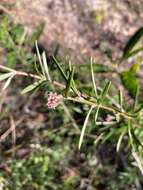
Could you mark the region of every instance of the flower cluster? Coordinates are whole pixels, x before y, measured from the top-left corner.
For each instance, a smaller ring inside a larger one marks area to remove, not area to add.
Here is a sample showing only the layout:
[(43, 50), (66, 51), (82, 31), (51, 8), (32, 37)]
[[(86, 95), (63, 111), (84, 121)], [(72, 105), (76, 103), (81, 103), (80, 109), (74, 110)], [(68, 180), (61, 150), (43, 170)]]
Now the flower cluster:
[(55, 109), (55, 107), (56, 107), (62, 102), (63, 98), (63, 96), (58, 94), (55, 92), (50, 92), (48, 95), (48, 100), (47, 105), (49, 109)]

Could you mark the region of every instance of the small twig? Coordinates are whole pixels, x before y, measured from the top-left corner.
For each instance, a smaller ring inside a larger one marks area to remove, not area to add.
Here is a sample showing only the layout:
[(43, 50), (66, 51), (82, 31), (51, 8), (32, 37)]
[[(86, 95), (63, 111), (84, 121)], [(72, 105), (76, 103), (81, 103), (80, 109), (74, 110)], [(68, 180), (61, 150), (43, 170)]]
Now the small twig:
[[(131, 115), (125, 112), (121, 112), (121, 111), (115, 108), (110, 107), (100, 104), (100, 108), (111, 112), (114, 114), (118, 114), (117, 113), (127, 119), (132, 119), (133, 117), (133, 115)], [(95, 109), (98, 105), (97, 103), (92, 101), (77, 97), (76, 98), (70, 97), (68, 97), (67, 100), (71, 100), (71, 101), (80, 103), (89, 105), (90, 106), (94, 106)]]
[[(12, 72), (16, 75), (18, 75), (26, 77), (30, 77), (36, 79), (42, 79), (42, 77), (31, 73), (28, 73), (20, 71), (15, 70), (2, 65), (0, 65), (0, 69), (7, 71)], [(53, 83), (56, 87), (57, 86), (61, 88), (65, 88), (65, 85), (62, 84), (56, 81), (52, 81), (52, 85)]]
[[(12, 115), (10, 116), (11, 128), (10, 126), (12, 133), (12, 141), (13, 145), (12, 143), (12, 149), (15, 150), (16, 140), (16, 126), (13, 116)], [(15, 153), (15, 151), (12, 152)]]
[(1, 10), (11, 17), (14, 21), (15, 19), (15, 18), (12, 14), (7, 8), (2, 5), (0, 5), (0, 10)]
[(14, 127), (11, 127), (5, 132), (0, 136), (0, 141), (1, 143), (4, 139), (5, 140), (6, 137), (12, 132), (13, 132), (13, 131), (24, 119), (24, 117), (23, 117), (16, 122)]

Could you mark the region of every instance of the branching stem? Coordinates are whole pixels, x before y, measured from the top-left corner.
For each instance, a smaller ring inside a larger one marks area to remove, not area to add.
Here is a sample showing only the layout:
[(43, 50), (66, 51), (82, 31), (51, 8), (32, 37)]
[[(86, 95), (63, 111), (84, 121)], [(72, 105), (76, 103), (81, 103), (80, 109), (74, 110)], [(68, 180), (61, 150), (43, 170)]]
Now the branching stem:
[[(14, 69), (12, 69), (2, 65), (0, 65), (0, 69), (5, 71), (12, 72), (16, 75), (24, 76), (25, 77), (29, 77), (40, 80), (41, 78), (42, 80), (42, 76), (39, 76), (31, 73), (21, 72), (23, 71), (18, 71)], [(100, 107), (100, 108), (108, 111), (113, 113), (114, 114), (118, 114), (123, 117), (127, 119), (132, 119), (134, 116), (128, 113), (120, 111), (120, 110), (114, 107), (112, 107), (106, 106), (101, 104)], [(69, 97), (65, 99), (68, 100), (75, 102), (78, 102), (82, 104), (85, 104), (90, 106), (94, 106), (96, 108), (98, 105), (98, 103), (96, 103), (96, 99), (94, 102), (91, 98), (91, 101), (90, 99), (88, 100), (82, 97)], [(51, 83), (56, 86), (61, 88), (65, 88), (65, 85), (62, 84), (56, 81), (52, 81)], [(85, 97), (89, 97), (86, 95), (85, 93)]]

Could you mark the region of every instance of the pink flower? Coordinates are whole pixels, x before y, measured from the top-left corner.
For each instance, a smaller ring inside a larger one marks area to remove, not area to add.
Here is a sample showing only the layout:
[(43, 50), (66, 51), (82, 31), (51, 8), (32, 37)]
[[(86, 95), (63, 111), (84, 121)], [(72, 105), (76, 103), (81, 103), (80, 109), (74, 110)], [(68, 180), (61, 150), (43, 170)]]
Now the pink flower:
[(63, 98), (63, 96), (61, 95), (59, 95), (55, 92), (50, 92), (48, 95), (48, 100), (47, 105), (49, 109), (55, 109), (55, 107), (56, 107), (62, 102)]

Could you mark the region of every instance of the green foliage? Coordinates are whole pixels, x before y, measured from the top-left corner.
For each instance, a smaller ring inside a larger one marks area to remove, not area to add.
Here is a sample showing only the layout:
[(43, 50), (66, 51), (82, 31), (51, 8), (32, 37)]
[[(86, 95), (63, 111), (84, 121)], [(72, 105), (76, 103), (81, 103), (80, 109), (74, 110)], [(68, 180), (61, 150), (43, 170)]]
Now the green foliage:
[[(108, 67), (108, 66), (101, 64), (97, 63), (95, 64), (94, 62), (93, 67), (93, 69), (95, 73), (105, 73), (113, 71), (111, 69), (111, 68)], [(89, 68), (90, 63), (86, 63), (88, 64), (84, 64), (80, 66), (82, 72), (83, 70), (83, 72), (86, 71), (90, 72), (90, 66)]]
[(35, 82), (35, 83), (30, 85), (26, 87), (22, 90), (21, 94), (24, 94), (34, 90), (34, 89), (38, 88), (41, 84), (45, 82), (45, 79), (42, 79), (37, 82)]
[[(134, 48), (142, 37), (143, 31), (141, 27), (131, 38), (127, 43), (124, 49), (122, 60), (116, 60), (110, 67), (103, 64), (99, 64), (91, 59), (91, 64), (88, 63), (76, 66), (80, 68), (76, 70), (72, 64), (60, 64), (54, 56), (53, 61), (56, 67), (52, 66), (54, 69), (50, 70), (46, 56), (46, 52), (40, 53), (37, 41), (44, 27), (43, 23), (38, 26), (31, 36), (28, 36), (23, 26), (19, 25), (15, 25), (10, 21), (8, 17), (2, 16), (0, 24), (0, 44), (6, 55), (6, 66), (0, 65), (2, 72), (0, 76), (0, 81), (5, 82), (2, 90), (4, 90), (11, 84), (11, 80), (16, 76), (20, 76), (32, 78), (27, 83), (31, 82), (31, 84), (25, 87), (21, 93), (24, 94), (39, 89), (42, 95), (44, 100), (48, 98), (49, 89), (64, 96), (60, 106), (53, 112), (47, 111), (46, 102), (42, 106), (42, 113), (48, 114), (44, 120), (44, 127), (39, 130), (35, 135), (46, 144), (48, 138), (48, 146), (44, 147), (39, 147), (38, 151), (31, 150), (26, 159), (20, 159), (16, 158), (8, 162), (11, 171), (11, 175), (7, 177), (10, 182), (10, 189), (4, 179), (5, 173), (1, 171), (0, 182), (6, 183), (8, 190), (44, 190), (48, 189), (53, 190), (72, 190), (80, 187), (79, 183), (83, 177), (81, 172), (80, 176), (72, 168), (68, 174), (63, 170), (70, 165), (70, 153), (75, 155), (77, 152), (76, 144), (79, 137), (78, 148), (83, 150), (88, 156), (90, 163), (91, 161), (90, 152), (94, 153), (101, 146), (109, 143), (110, 147), (114, 150), (114, 154), (110, 156), (113, 160), (116, 154), (128, 154), (127, 162), (133, 163), (131, 157), (134, 151), (138, 152), (139, 158), (143, 158), (142, 145), (143, 132), (141, 126), (143, 125), (142, 112), (143, 105), (140, 96), (140, 85), (137, 73), (140, 69), (141, 62), (136, 62), (131, 66), (129, 70), (119, 73), (120, 68), (112, 67), (113, 64), (120, 67), (118, 62), (126, 59), (142, 51), (142, 47), (134, 50)], [(113, 176), (104, 179), (104, 175), (100, 173), (102, 161), (94, 179), (94, 170), (85, 160), (82, 166), (79, 159), (77, 163), (83, 170), (87, 170), (85, 176), (92, 176), (91, 184), (98, 189), (98, 185), (103, 183), (108, 189), (119, 190), (125, 187), (129, 188), (137, 177), (136, 171), (131, 175), (132, 169), (125, 168), (120, 172), (116, 182), (112, 180)], [(124, 102), (124, 93), (115, 87), (123, 85), (128, 91), (131, 96), (127, 97), (131, 102)], [(29, 51), (29, 47), (32, 47), (36, 40), (36, 46), (37, 56), (34, 57), (33, 53)], [(117, 80), (112, 80), (112, 86), (109, 80), (115, 71)], [(14, 70), (14, 67), (20, 69), (23, 64), (25, 72), (19, 70)], [(54, 114), (60, 118), (61, 123), (54, 118)], [(29, 68), (33, 66), (35, 70), (29, 73)], [(109, 173), (112, 168), (108, 164), (107, 169)], [(43, 136), (40, 135), (40, 130), (45, 132)], [(96, 180), (97, 175), (103, 181)], [(113, 61), (111, 54), (110, 60)], [(108, 161), (105, 155), (104, 159)], [(90, 167), (85, 169), (81, 167)], [(102, 80), (98, 79), (99, 75)], [(89, 169), (93, 172), (89, 173)], [(126, 185), (126, 179), (128, 182)]]
[(49, 166), (49, 157), (45, 155), (39, 154), (41, 155), (36, 154), (32, 154), (27, 160), (15, 160), (12, 164), (12, 175), (13, 185), (13, 189), (18, 190), (20, 190), (24, 188), (31, 188), (36, 189), (38, 190), (39, 188), (42, 190), (45, 185), (46, 187), (47, 179), (47, 174)]
[(22, 40), (22, 36), (24, 33), (24, 27), (21, 25), (13, 25), (10, 29), (10, 31), (9, 32), (12, 39), (15, 44), (20, 44), (21, 40)]
[[(142, 27), (138, 29), (134, 34), (128, 41), (123, 51), (123, 58), (128, 58), (130, 54), (131, 54), (133, 49), (135, 46), (139, 41), (143, 35), (143, 27)], [(136, 51), (137, 54), (139, 51)], [(142, 52), (142, 49), (141, 50)]]
[(40, 23), (35, 29), (35, 31), (33, 31), (32, 35), (28, 37), (27, 42), (29, 45), (34, 45), (35, 41), (38, 40), (44, 29), (45, 24), (44, 23)]
[(74, 69), (73, 67), (71, 71), (69, 71), (70, 73), (69, 72), (69, 77), (68, 77), (65, 91), (65, 97), (68, 97), (69, 92), (72, 86), (73, 79), (74, 73)]
[(8, 67), (12, 67), (16, 66), (16, 63), (17, 65), (19, 60), (17, 58), (17, 53), (15, 51), (11, 51), (7, 53), (6, 62)]
[(9, 17), (5, 15), (1, 15), (0, 18), (0, 47), (6, 51), (6, 60), (5, 64), (10, 67), (15, 67), (16, 65), (17, 64), (31, 62), (33, 61), (33, 54), (31, 58), (31, 56), (29, 53), (28, 45), (30, 47), (34, 46), (35, 40), (38, 40), (44, 28), (44, 24), (42, 23), (37, 26), (30, 37), (27, 33), (26, 31), (22, 25), (18, 24), (17, 25), (12, 23)]
[(135, 98), (136, 92), (139, 85), (139, 81), (133, 72), (129, 70), (129, 71), (122, 72), (120, 75), (122, 82), (125, 87), (129, 92), (131, 95), (132, 96)]

